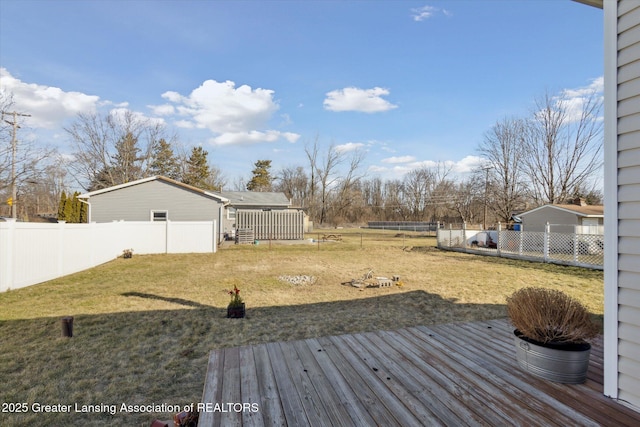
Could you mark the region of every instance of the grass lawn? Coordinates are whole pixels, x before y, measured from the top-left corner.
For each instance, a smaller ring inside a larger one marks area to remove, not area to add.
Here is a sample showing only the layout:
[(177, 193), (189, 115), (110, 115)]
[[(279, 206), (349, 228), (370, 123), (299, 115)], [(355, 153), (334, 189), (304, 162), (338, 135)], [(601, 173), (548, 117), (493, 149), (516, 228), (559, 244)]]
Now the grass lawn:
[[(148, 426), (154, 418), (170, 419), (170, 412), (151, 413), (145, 408), (124, 413), (121, 405), (186, 405), (201, 400), (209, 351), (213, 348), (441, 323), (506, 317), (505, 297), (522, 286), (543, 286), (562, 290), (581, 300), (597, 317), (603, 314), (603, 271), (599, 271), (442, 251), (435, 249), (435, 238), (397, 237), (397, 232), (340, 230), (344, 238), (341, 242), (286, 244), (231, 245), (215, 254), (136, 255), (46, 283), (0, 294), (0, 401), (4, 405), (0, 417), (0, 425), (106, 425)], [(370, 270), (381, 276), (401, 275), (402, 287), (361, 289), (340, 284), (361, 276)], [(237, 285), (247, 305), (246, 319), (226, 319), (227, 291)], [(314, 284), (296, 285), (280, 280), (279, 276), (309, 275), (317, 278)], [(74, 315), (74, 338), (61, 337), (61, 317)], [(33, 411), (38, 405), (53, 405), (49, 410), (71, 409), (71, 413)], [(10, 403), (17, 403), (23, 413), (8, 413)], [(79, 409), (98, 409), (97, 413), (75, 412)], [(115, 415), (108, 413), (115, 404)]]

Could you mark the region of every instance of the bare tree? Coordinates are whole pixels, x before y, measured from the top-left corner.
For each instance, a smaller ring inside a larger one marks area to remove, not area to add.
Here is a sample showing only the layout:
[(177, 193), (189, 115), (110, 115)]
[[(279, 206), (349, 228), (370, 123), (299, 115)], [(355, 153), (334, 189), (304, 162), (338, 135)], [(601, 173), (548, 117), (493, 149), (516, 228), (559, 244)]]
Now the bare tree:
[(590, 181), (602, 166), (603, 123), (601, 119), (602, 101), (601, 95), (594, 91), (585, 92), (579, 97), (571, 96), (565, 91), (559, 96), (551, 96), (547, 93), (536, 101), (533, 117), (529, 120), (523, 146), (525, 153), (523, 160), (523, 167), (531, 183), (531, 196), (537, 204), (563, 202), (575, 191)]
[(478, 149), (479, 154), (487, 161), (476, 173), (477, 179), (482, 181), (487, 189), (491, 189), (490, 194), (483, 195), (484, 201), (492, 212), (497, 216), (498, 220), (509, 222), (514, 211), (522, 206), (524, 189), (523, 184), (524, 173), (521, 168), (525, 153), (524, 143), (526, 131), (526, 124), (524, 120), (513, 118), (504, 118), (494, 124), (492, 128), (486, 134)]
[(455, 193), (456, 197), (453, 201), (452, 206), (453, 210), (458, 214), (463, 222), (472, 223), (476, 223), (481, 216), (481, 212), (483, 204), (482, 194), (482, 185), (478, 180), (471, 178), (456, 184)]
[(309, 188), (309, 179), (303, 167), (300, 166), (296, 167), (291, 166), (289, 167), (283, 167), (277, 175), (275, 187), (276, 191), (284, 192), (288, 198), (292, 200), (293, 205), (297, 206), (306, 207), (307, 199)]
[(153, 150), (159, 140), (164, 137), (164, 128), (160, 123), (140, 116), (130, 111), (126, 111), (122, 114), (110, 113), (104, 116), (96, 114), (79, 114), (72, 125), (65, 129), (70, 136), (75, 149), (74, 155), (75, 159), (73, 165), (78, 183), (87, 189), (93, 190), (119, 184), (147, 176), (153, 160)]
[(308, 207), (308, 215), (313, 218), (317, 218), (317, 191), (318, 181), (317, 174), (319, 149), (318, 144), (318, 137), (317, 135), (312, 145), (305, 145), (305, 151), (309, 164), (309, 171), (310, 175), (309, 180)]
[[(349, 165), (347, 169), (339, 179), (334, 198), (333, 207), (333, 222), (337, 224), (340, 221), (349, 220), (353, 222), (357, 221), (362, 213), (355, 211), (361, 210), (364, 205), (364, 201), (360, 184), (362, 177), (359, 173), (360, 167), (365, 157), (365, 153), (360, 150), (353, 151), (348, 159)], [(345, 157), (344, 153), (340, 154)]]

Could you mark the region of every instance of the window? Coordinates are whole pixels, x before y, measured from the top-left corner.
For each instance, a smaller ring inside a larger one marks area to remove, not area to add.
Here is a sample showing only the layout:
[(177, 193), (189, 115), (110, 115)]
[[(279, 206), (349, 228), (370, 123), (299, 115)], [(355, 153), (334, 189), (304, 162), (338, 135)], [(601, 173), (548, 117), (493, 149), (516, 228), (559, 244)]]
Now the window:
[(236, 218), (236, 208), (231, 208), (231, 207), (227, 209), (227, 218), (228, 220), (232, 220)]
[(151, 213), (151, 221), (167, 221), (168, 219), (168, 211), (164, 210), (158, 210), (156, 211), (152, 210)]

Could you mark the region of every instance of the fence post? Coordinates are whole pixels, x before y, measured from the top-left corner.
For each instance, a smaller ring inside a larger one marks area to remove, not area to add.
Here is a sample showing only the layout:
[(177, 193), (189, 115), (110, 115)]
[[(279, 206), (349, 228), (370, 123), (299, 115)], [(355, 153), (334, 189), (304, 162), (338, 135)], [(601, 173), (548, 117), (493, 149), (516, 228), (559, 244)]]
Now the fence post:
[(500, 256), (501, 256), (501, 234), (502, 236), (501, 229), (501, 222), (498, 222), (497, 227), (497, 240), (496, 245), (497, 255)]
[(64, 243), (65, 231), (65, 227), (66, 221), (62, 220), (58, 221), (59, 226), (58, 233), (58, 249), (57, 253), (58, 257), (57, 264), (57, 277), (60, 277), (64, 275), (64, 264), (63, 260), (65, 259), (65, 253), (64, 249), (65, 247)]
[(466, 229), (466, 221), (463, 221), (462, 226), (462, 231), (463, 249), (467, 249)]
[(8, 290), (14, 286), (13, 265), (13, 258), (15, 233), (16, 219), (6, 219), (6, 223), (0, 223), (0, 293)]
[(171, 229), (170, 220), (167, 218), (165, 222), (165, 254), (169, 254), (170, 237)]
[(576, 227), (574, 227), (573, 242), (573, 261), (576, 265), (578, 263), (579, 245), (579, 241), (577, 232)]
[(549, 247), (550, 229), (550, 225), (548, 221), (545, 226), (544, 238), (543, 245), (543, 258), (545, 262), (547, 262), (549, 257)]
[(520, 225), (519, 236), (519, 255), (522, 256), (523, 254), (524, 235), (524, 229), (522, 224)]

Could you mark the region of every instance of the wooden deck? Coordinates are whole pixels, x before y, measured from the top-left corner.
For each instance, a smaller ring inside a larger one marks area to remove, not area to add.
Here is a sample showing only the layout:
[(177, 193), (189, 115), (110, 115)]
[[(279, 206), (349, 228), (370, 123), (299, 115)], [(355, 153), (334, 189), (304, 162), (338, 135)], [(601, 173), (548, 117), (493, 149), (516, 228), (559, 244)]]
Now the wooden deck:
[(328, 337), (214, 350), (210, 355), (202, 401), (215, 405), (200, 414), (200, 426), (266, 425), (311, 426), (434, 426), (439, 425), (540, 426), (640, 426), (640, 414), (602, 395), (602, 340), (594, 342), (587, 382), (580, 385), (564, 385), (537, 379), (521, 370), (516, 363), (512, 332), (506, 319), (493, 321), (442, 325)]

